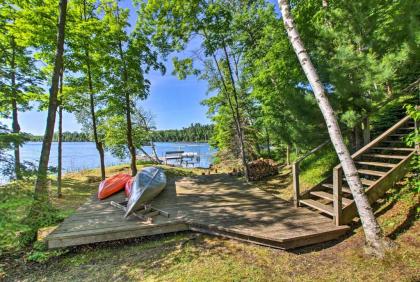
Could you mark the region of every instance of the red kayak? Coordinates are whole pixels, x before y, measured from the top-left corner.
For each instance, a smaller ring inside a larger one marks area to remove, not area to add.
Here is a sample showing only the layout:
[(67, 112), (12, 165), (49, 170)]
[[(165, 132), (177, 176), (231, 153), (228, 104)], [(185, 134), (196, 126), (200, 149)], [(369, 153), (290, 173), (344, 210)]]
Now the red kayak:
[(129, 197), (131, 193), (132, 185), (135, 178), (136, 177), (133, 177), (125, 183), (125, 193), (126, 197)]
[(99, 186), (98, 197), (101, 200), (106, 198), (124, 189), (126, 182), (130, 180), (132, 178), (129, 174), (125, 174), (122, 173), (114, 175), (113, 176), (102, 181)]

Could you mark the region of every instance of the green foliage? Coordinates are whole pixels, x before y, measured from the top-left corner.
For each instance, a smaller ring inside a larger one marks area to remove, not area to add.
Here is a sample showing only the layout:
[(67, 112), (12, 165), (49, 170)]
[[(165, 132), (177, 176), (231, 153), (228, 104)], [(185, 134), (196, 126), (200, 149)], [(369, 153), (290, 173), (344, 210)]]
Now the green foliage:
[[(413, 132), (406, 136), (405, 142), (410, 146), (413, 146), (420, 143), (420, 130), (418, 126), (415, 128)], [(411, 105), (409, 104), (405, 106), (408, 115), (414, 120), (417, 125), (420, 123), (420, 111), (417, 106)], [(420, 164), (417, 164), (417, 168), (420, 168)]]
[(303, 186), (308, 188), (314, 185), (319, 183), (323, 180), (330, 174), (333, 167), (339, 163), (338, 158), (332, 146), (333, 145), (325, 146), (325, 147), (316, 153), (311, 155), (303, 161), (302, 161), (300, 166), (301, 170), (300, 178)]
[(33, 245), (31, 250), (26, 256), (27, 261), (32, 262), (40, 263), (40, 264), (44, 263), (48, 261), (52, 258), (57, 257), (69, 252), (69, 250), (67, 249), (52, 250), (48, 250), (46, 243), (41, 241), (36, 241)]
[(11, 249), (15, 249), (21, 246), (21, 242), (18, 238), (22, 234), (30, 231), (30, 227), (22, 222), (25, 215), (24, 211), (30, 206), (32, 202), (31, 198), (32, 194), (27, 190), (23, 190), (21, 185), (18, 183), (0, 187), (0, 199), (1, 197), (0, 206), (0, 252), (6, 251)]
[(31, 108), (30, 102), (35, 101), (40, 99), (39, 95), (43, 92), (40, 85), (44, 78), (43, 74), (39, 72), (35, 64), (37, 61), (34, 57), (31, 42), (22, 39), (26, 34), (21, 25), (23, 21), (29, 20), (25, 5), (15, 1), (3, 1), (0, 10), (0, 93), (0, 116), (3, 118), (11, 118), (12, 104), (13, 102), (17, 103), (19, 111), (25, 111)]
[(50, 226), (62, 221), (69, 213), (61, 211), (54, 208), (48, 203), (37, 203), (37, 208), (39, 216), (32, 218), (27, 218), (28, 213), (34, 206), (33, 193), (30, 189), (31, 185), (24, 181), (16, 181), (0, 187), (0, 253), (16, 250), (33, 242), (36, 237), (37, 232), (39, 228)]
[[(87, 142), (92, 141), (91, 137), (87, 133), (83, 132), (74, 132), (64, 131), (62, 134), (62, 142)], [(42, 142), (43, 138), (43, 136), (39, 135), (29, 135), (29, 141), (38, 142)], [(59, 134), (55, 133), (53, 139), (54, 143), (58, 141), (58, 135)]]
[(385, 99), (396, 96), (409, 84), (418, 78), (418, 71), (414, 71), (419, 62), (414, 59), (418, 51), (419, 30), (412, 29), (413, 25), (418, 25), (418, 18), (414, 15), (419, 7), (415, 0), (401, 1), (330, 1), (327, 8), (322, 7), (318, 1), (311, 1), (299, 2), (294, 9), (299, 30), (307, 48), (311, 51), (311, 58), (315, 62), (323, 80), (328, 87), (337, 112), (343, 114), (342, 119), (348, 127), (354, 127), (353, 121), (357, 116), (376, 111), (375, 107)]
[(208, 141), (211, 137), (213, 133), (213, 125), (203, 125), (199, 123), (194, 123), (187, 127), (181, 129), (163, 130), (156, 130), (151, 132), (152, 138), (154, 141), (161, 142), (204, 142)]

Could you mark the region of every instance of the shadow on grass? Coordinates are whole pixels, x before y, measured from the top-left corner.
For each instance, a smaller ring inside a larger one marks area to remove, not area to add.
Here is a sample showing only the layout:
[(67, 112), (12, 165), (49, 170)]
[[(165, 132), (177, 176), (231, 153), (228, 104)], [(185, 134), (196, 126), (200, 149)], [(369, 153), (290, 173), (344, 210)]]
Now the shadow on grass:
[(417, 220), (418, 210), (420, 206), (419, 203), (416, 204), (410, 207), (406, 216), (405, 220), (398, 225), (395, 229), (388, 234), (388, 237), (394, 240), (398, 238), (398, 236), (402, 234), (415, 224), (413, 223)]

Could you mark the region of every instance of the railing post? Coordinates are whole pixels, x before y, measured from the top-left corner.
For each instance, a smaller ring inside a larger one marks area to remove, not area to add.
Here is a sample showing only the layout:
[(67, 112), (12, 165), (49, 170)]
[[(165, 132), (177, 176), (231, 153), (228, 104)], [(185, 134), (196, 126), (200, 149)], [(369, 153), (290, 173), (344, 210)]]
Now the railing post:
[(334, 217), (334, 221), (337, 226), (341, 225), (342, 213), (342, 171), (341, 166), (339, 166), (334, 168), (333, 173), (333, 201)]
[(295, 207), (299, 207), (300, 194), (299, 179), (299, 162), (294, 162), (292, 165), (293, 184), (294, 194), (294, 205)]

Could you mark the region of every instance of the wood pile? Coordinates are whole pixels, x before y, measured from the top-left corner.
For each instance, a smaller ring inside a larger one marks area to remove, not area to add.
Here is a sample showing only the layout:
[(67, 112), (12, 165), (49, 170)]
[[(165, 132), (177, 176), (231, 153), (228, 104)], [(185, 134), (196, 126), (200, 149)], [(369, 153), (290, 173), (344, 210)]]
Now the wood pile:
[(269, 176), (277, 175), (279, 171), (279, 166), (274, 160), (270, 159), (257, 159), (259, 160), (252, 161), (248, 163), (249, 171), (249, 179), (253, 181), (262, 179)]

